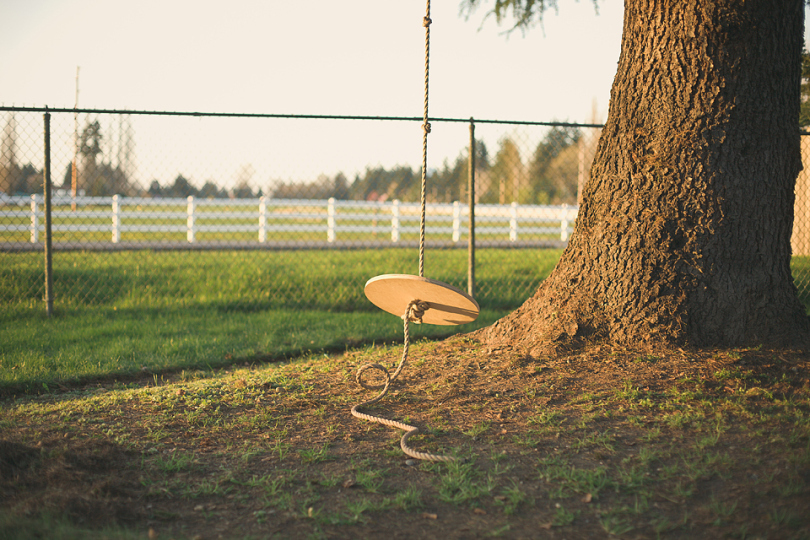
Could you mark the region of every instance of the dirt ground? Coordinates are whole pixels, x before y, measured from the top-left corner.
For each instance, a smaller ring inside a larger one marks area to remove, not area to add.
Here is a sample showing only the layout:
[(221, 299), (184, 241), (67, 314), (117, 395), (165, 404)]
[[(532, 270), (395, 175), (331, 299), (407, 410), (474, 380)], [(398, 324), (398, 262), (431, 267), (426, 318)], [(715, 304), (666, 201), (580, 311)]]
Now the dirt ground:
[(353, 380), (357, 366), (370, 362), (397, 365), (401, 346), (382, 346), (276, 364), (239, 364), (218, 372), (147, 374), (135, 379), (68, 385), (37, 396), (5, 394), (0, 410), (0, 536), (66, 538), (106, 537), (163, 538), (605, 538), (810, 538), (810, 355), (799, 351), (757, 349), (637, 351), (596, 344), (579, 351), (535, 359), (510, 350), (491, 350), (465, 337), (413, 345), (408, 363), (387, 397), (363, 411), (414, 423), (424, 431), (409, 442), (415, 449), (456, 456), (456, 462), (440, 464), (410, 460), (398, 447), (402, 431), (353, 418), (350, 407), (374, 396)]

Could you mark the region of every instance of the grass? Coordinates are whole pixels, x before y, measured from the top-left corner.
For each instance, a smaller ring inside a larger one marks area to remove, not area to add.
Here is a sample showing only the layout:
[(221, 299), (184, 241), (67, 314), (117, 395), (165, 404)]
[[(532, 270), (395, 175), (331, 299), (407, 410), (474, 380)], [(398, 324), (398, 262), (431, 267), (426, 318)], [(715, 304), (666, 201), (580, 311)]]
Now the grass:
[[(334, 312), (371, 310), (362, 292), (365, 282), (376, 275), (391, 273), (417, 273), (418, 257), (414, 250), (389, 249), (385, 250), (327, 251), (218, 251), (56, 252), (53, 259), (55, 310), (69, 312), (95, 307), (106, 307), (112, 309), (190, 307), (207, 306), (229, 312), (289, 308)], [(526, 250), (486, 249), (477, 251), (476, 297), (483, 308), (513, 309), (529, 296), (544, 277), (548, 275), (560, 256), (560, 250)], [(0, 253), (0, 301), (10, 309), (42, 311), (44, 291), (43, 257), (41, 253)], [(428, 251), (425, 256), (426, 276), (466, 290), (467, 250)]]
[[(361, 285), (373, 274), (412, 271), (412, 253), (382, 252), (59, 254), (57, 313), (51, 320), (42, 315), (39, 284), (40, 256), (0, 254), (0, 299), (14, 298), (0, 316), (0, 440), (0, 463), (18, 476), (0, 471), (0, 491), (15, 494), (0, 504), (0, 538), (143, 538), (153, 526), (161, 537), (192, 538), (196, 536), (265, 537), (282, 530), (289, 537), (369, 537), (385, 523), (405, 522), (420, 536), (535, 537), (552, 528), (563, 537), (675, 537), (806, 538), (810, 533), (810, 421), (807, 360), (760, 349), (665, 354), (618, 350), (550, 360), (539, 370), (517, 358), (498, 358), (457, 337), (448, 344), (415, 343), (404, 388), (381, 405), (428, 428), (414, 440), (421, 450), (450, 451), (465, 460), (445, 465), (404, 463), (392, 430), (352, 419), (347, 409), (364, 398), (353, 383), (354, 368), (369, 361), (390, 365), (400, 355), (401, 321), (366, 304)], [(490, 324), (519, 300), (515, 290), (500, 295), (499, 269), (478, 274), (483, 312), (476, 325)], [(482, 253), (482, 259), (504, 257), (518, 276), (548, 272), (560, 252)], [(457, 270), (465, 253), (440, 251), (426, 258), (436, 278), (460, 285)], [(473, 328), (412, 326), (417, 341)], [(608, 370), (612, 364), (621, 367), (600, 378), (593, 368)]]
[[(216, 309), (200, 307), (185, 309), (98, 309), (72, 314), (61, 314), (49, 320), (42, 314), (27, 312), (11, 320), (5, 320), (0, 329), (0, 388), (21, 388), (30, 391), (48, 391), (63, 383), (75, 380), (129, 376), (135, 374), (218, 368), (227, 365), (264, 361), (298, 355), (310, 351), (341, 351), (364, 344), (402, 341), (402, 322), (393, 316), (382, 312), (335, 313), (281, 309), (253, 312), (226, 312)], [(458, 332), (458, 327), (414, 326), (411, 330), (412, 339), (439, 338)], [(464, 326), (466, 330), (490, 324), (507, 312), (499, 310), (483, 311), (475, 325)]]
[(63, 516), (55, 517), (44, 515), (33, 519), (25, 517), (17, 516), (0, 511), (0, 536), (5, 540), (30, 540), (34, 538), (47, 538), (53, 540), (106, 540), (110, 539), (125, 540), (140, 540), (144, 537), (142, 533), (129, 531), (119, 526), (110, 526), (97, 530), (90, 530), (82, 527), (78, 527)]
[[(46, 391), (67, 381), (103, 377), (126, 377), (137, 373), (210, 369), (232, 364), (288, 357), (312, 351), (345, 350), (365, 343), (388, 343), (401, 340), (402, 326), (396, 318), (381, 312), (365, 299), (362, 288), (367, 278), (384, 273), (412, 273), (416, 262), (410, 250), (360, 250), (356, 251), (218, 252), (158, 252), (144, 251), (113, 253), (59, 252), (54, 256), (55, 316), (49, 320), (43, 314), (42, 257), (39, 253), (0, 254), (0, 302), (5, 307), (0, 316), (0, 393), (4, 388)], [(463, 327), (414, 327), (414, 338), (440, 338), (491, 324), (526, 299), (559, 259), (559, 250), (508, 250), (486, 249), (478, 252), (476, 297), (483, 309), (477, 322)], [(426, 262), (429, 276), (465, 289), (466, 251), (427, 251)], [(693, 412), (675, 409), (668, 420), (673, 424), (692, 421)], [(633, 396), (639, 391), (631, 386), (622, 389), (634, 408), (644, 404)], [(646, 354), (635, 356), (633, 363), (655, 365), (659, 358)], [(794, 273), (805, 271), (810, 263), (794, 257)], [(734, 375), (720, 372), (719, 378)]]
[[(0, 387), (45, 391), (68, 380), (125, 376), (140, 373), (214, 368), (230, 364), (276, 359), (313, 351), (345, 350), (365, 343), (382, 343), (402, 340), (401, 320), (378, 310), (362, 294), (366, 279), (384, 273), (407, 273), (413, 270), (414, 254), (403, 250), (366, 251), (57, 253), (54, 258), (55, 316), (49, 319), (42, 312), (41, 254), (0, 254), (0, 295), (5, 308), (0, 315)], [(461, 327), (413, 326), (413, 338), (439, 338), (491, 324), (521, 302), (555, 264), (560, 251), (537, 251), (481, 250), (479, 261), (499, 260), (498, 266), (490, 265), (477, 271), (482, 313), (475, 323)], [(426, 267), (436, 269), (429, 276), (464, 288), (465, 251), (427, 252)], [(503, 265), (511, 267), (516, 276), (526, 276), (526, 285), (522, 292), (501, 282)]]

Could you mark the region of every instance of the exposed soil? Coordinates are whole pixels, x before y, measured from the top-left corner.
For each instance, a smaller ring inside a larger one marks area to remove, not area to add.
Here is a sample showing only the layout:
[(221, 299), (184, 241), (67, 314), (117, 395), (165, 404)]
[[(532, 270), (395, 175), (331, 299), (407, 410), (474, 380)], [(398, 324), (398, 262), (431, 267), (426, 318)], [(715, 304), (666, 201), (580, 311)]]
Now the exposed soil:
[(594, 344), (574, 352), (531, 358), (507, 349), (493, 350), (460, 336), (444, 342), (413, 345), (409, 364), (386, 398), (365, 410), (388, 418), (407, 419), (425, 432), (410, 441), (417, 450), (454, 454), (461, 460), (453, 465), (412, 462), (398, 449), (401, 431), (352, 418), (348, 409), (372, 396), (354, 382), (354, 369), (367, 362), (397, 363), (400, 347), (381, 347), (280, 365), (242, 366), (214, 374), (151, 376), (132, 384), (97, 384), (45, 395), (4, 400), (0, 439), (0, 512), (11, 526), (22, 530), (45, 515), (63, 518), (80, 532), (112, 527), (156, 538), (484, 538), (584, 538), (614, 535), (629, 538), (721, 538), (730, 537), (797, 538), (810, 537), (810, 355), (797, 351), (752, 349), (639, 351)]

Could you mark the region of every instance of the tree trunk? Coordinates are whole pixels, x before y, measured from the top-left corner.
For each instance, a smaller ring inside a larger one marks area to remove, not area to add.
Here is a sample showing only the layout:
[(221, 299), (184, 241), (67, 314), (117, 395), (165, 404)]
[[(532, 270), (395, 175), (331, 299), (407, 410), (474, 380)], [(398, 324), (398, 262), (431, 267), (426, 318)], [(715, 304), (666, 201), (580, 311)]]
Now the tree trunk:
[(563, 341), (573, 344), (602, 338), (620, 344), (661, 344), (686, 345), (807, 344), (810, 326), (789, 269), (795, 180), (801, 168), (799, 131), (800, 71), (804, 17), (802, 0), (721, 0), (713, 3), (672, 0), (626, 0), (620, 60), (611, 93), (610, 111), (585, 189), (575, 232), (557, 267), (532, 298), (515, 312), (481, 333), (492, 346), (518, 346), (528, 351)]

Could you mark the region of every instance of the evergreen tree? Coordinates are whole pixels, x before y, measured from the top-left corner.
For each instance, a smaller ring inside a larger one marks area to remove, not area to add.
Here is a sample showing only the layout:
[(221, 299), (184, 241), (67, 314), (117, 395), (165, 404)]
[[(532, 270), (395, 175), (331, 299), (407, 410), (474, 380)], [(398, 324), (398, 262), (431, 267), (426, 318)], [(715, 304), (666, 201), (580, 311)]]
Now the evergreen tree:
[(538, 204), (576, 204), (578, 166), (577, 145), (581, 137), (579, 129), (575, 127), (563, 126), (553, 126), (535, 149), (528, 169), (528, 183), (530, 187), (530, 202)]

